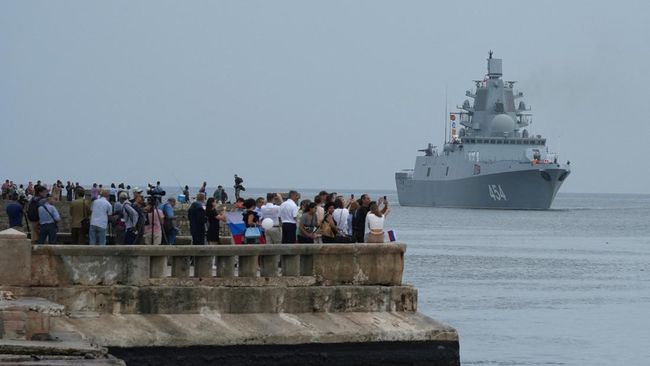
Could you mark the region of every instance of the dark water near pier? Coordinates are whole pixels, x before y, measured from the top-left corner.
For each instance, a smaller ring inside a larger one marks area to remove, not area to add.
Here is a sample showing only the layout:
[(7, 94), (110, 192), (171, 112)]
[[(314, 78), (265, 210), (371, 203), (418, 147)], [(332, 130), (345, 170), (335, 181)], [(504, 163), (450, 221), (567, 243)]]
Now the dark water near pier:
[[(419, 311), (456, 327), (460, 335), (462, 365), (650, 365), (650, 195), (560, 194), (549, 211), (513, 211), (399, 207), (395, 204), (385, 226), (395, 230), (399, 240), (408, 244), (404, 281), (419, 288)], [(395, 192), (369, 191), (373, 199), (386, 194), (393, 203), (397, 201)], [(266, 189), (248, 189), (246, 196), (258, 196), (270, 190)], [(315, 190), (301, 190), (303, 197), (314, 196)], [(346, 196), (353, 192), (341, 190)]]

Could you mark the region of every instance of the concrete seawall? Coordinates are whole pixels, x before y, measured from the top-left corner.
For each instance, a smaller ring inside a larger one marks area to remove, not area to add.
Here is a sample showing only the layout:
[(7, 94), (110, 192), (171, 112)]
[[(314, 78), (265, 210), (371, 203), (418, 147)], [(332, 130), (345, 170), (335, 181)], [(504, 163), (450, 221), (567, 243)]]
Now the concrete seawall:
[[(402, 283), (405, 244), (265, 245), (171, 246), (126, 246), (32, 245), (20, 234), (0, 235), (0, 291), (9, 291), (19, 298), (40, 298), (65, 310), (49, 315), (38, 332), (26, 330), (0, 333), (24, 341), (47, 338), (51, 334), (79, 335), (87, 342), (105, 347), (113, 355), (131, 364), (292, 364), (404, 364), (459, 365), (458, 333), (452, 328), (417, 312), (417, 289)], [(14, 323), (0, 322), (4, 326), (20, 327)], [(46, 316), (32, 314), (31, 318), (40, 319)]]

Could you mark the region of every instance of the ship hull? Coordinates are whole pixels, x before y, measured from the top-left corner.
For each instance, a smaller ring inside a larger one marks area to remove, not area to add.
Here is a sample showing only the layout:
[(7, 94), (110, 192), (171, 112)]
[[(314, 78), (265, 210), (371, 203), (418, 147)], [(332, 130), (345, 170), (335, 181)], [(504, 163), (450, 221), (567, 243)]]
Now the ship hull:
[(405, 173), (396, 173), (396, 182), (399, 203), (403, 206), (421, 206), (500, 209), (522, 209), (541, 210), (550, 208), (553, 201), (561, 185), (568, 175), (570, 170), (557, 168), (540, 170), (536, 169), (514, 171), (472, 176), (464, 178), (444, 180), (420, 180), (411, 178)]

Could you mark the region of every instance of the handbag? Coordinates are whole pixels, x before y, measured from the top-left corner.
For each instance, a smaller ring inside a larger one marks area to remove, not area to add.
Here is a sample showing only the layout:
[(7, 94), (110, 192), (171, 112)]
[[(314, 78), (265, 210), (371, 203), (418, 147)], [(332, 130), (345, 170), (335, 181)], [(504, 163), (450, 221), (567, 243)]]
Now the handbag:
[(335, 237), (334, 231), (327, 219), (329, 217), (327, 216), (326, 215), (317, 232), (324, 236), (329, 237)]
[(86, 212), (85, 197), (82, 202), (83, 203), (83, 207), (82, 214), (84, 216), (80, 222), (82, 230), (86, 232), (87, 231), (89, 230), (90, 226), (90, 220), (87, 216), (86, 218)]
[(246, 239), (256, 239), (260, 237), (261, 236), (261, 232), (259, 228), (257, 227), (248, 227), (245, 232), (244, 235)]

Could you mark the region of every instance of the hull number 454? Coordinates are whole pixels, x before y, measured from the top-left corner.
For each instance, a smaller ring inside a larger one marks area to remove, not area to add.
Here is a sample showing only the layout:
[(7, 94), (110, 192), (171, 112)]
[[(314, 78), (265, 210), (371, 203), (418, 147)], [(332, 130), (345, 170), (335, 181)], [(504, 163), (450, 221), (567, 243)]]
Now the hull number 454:
[(490, 184), (488, 186), (489, 192), (489, 196), (495, 201), (507, 200), (507, 198), (505, 194), (500, 185)]

